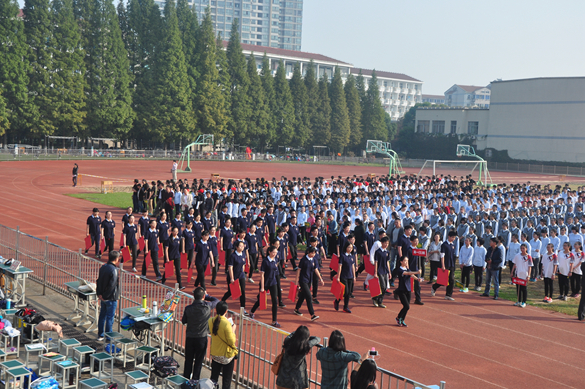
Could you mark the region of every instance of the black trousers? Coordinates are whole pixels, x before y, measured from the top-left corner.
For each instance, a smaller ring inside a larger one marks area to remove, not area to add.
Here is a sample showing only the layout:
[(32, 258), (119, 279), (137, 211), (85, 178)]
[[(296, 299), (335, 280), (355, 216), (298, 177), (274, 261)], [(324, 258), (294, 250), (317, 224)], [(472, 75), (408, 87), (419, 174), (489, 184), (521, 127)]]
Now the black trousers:
[(100, 245), (101, 247), (101, 234), (96, 234), (98, 235), (90, 235), (91, 237), (91, 244), (94, 245), (95, 245), (95, 255), (97, 256), (101, 254)]
[(202, 366), (207, 350), (207, 345), (208, 341), (207, 337), (193, 338), (188, 337), (185, 341), (185, 359), (184, 372), (183, 376), (189, 379), (199, 380)]
[(283, 304), (282, 299), (282, 293), (280, 281), (280, 277), (277, 273), (276, 278), (277, 285), (276, 283), (277, 289), (277, 295), (279, 304)]
[[(421, 296), (420, 291), (421, 293), (420, 281), (418, 280), (414, 280), (413, 283), (415, 297), (415, 301), (421, 302)], [(409, 291), (409, 299), (411, 293)]]
[[(451, 297), (453, 293), (454, 281), (455, 267), (449, 267), (451, 268), (446, 268), (446, 270), (449, 270), (449, 281), (448, 285), (446, 289), (446, 295), (447, 297)], [(434, 292), (442, 286), (436, 283), (432, 286)]]
[[(265, 291), (270, 292), (271, 303), (272, 307), (272, 321), (275, 322), (277, 321), (277, 312), (278, 308), (277, 293), (277, 285), (273, 285), (267, 289), (265, 289)], [(259, 308), (260, 302), (260, 294), (258, 294), (256, 303), (254, 305), (251, 310), (251, 313), (253, 313)]]
[(204, 266), (202, 265), (196, 265), (197, 275), (194, 286), (196, 287), (200, 286), (204, 289), (206, 289), (205, 282), (205, 273), (206, 267), (210, 265), (209, 264)]
[(291, 254), (291, 257), (290, 262), (293, 268), (293, 269), (297, 268), (296, 262), (297, 260), (297, 249), (296, 242), (292, 243), (292, 241), (290, 245), (289, 243), (289, 250)]
[[(245, 307), (246, 303), (245, 290), (245, 286), (246, 282), (245, 277), (243, 277), (239, 279), (240, 291), (241, 291), (240, 302), (240, 307), (246, 308)], [(227, 301), (232, 295), (231, 290), (229, 287), (231, 280), (228, 273), (228, 275), (226, 278), (228, 289), (226, 293), (224, 295), (221, 300), (223, 301)]]
[(104, 238), (105, 246), (102, 252), (105, 252), (106, 250), (109, 252), (114, 250), (114, 238)]
[(136, 263), (138, 252), (138, 245), (132, 245), (128, 244), (128, 246), (132, 259), (132, 268), (134, 268), (136, 267)]
[[(581, 295), (580, 302), (578, 309), (578, 319), (582, 321), (585, 320), (585, 297)], [(585, 290), (585, 277), (581, 277), (582, 286), (582, 290)], [(585, 264), (582, 264), (581, 266), (582, 270), (585, 266)]]
[[(340, 278), (340, 282), (344, 285), (345, 285), (344, 296), (344, 304), (343, 308), (345, 309), (348, 308), (348, 305), (350, 297), (354, 282), (354, 279), (346, 279)], [(335, 301), (339, 301), (341, 300), (337, 300)]]
[[(180, 266), (181, 262), (180, 257), (176, 258), (174, 258), (170, 260), (174, 265), (175, 273), (177, 281), (178, 285), (179, 283), (179, 288), (182, 288), (182, 283), (180, 270), (181, 270)], [(164, 271), (161, 282), (164, 285), (166, 281), (166, 271)]]
[(300, 291), (299, 294), (297, 302), (295, 308), (297, 310), (299, 310), (305, 300), (306, 300), (308, 310), (310, 315), (312, 316), (314, 315), (313, 300), (312, 302), (311, 292), (309, 284), (301, 282), (299, 282)]
[(248, 277), (251, 278), (254, 272), (258, 267), (258, 258), (259, 254), (257, 253), (251, 253), (249, 254), (250, 260), (250, 265)]
[(539, 277), (541, 273), (540, 272), (540, 266), (539, 268), (540, 261), (540, 257), (536, 258), (533, 258), (533, 265), (531, 268), (531, 273), (530, 278), (535, 279)]
[(425, 267), (426, 257), (421, 257), (423, 256), (419, 257), (418, 256), (419, 264), (419, 269), (421, 269), (421, 273), (419, 277), (417, 278), (424, 279), (425, 275)]
[(317, 298), (318, 291), (319, 285), (319, 279), (318, 281), (317, 277), (313, 276), (312, 285), (312, 298), (315, 299)]
[(568, 276), (562, 275), (563, 274), (558, 274), (559, 287), (561, 296), (567, 296), (569, 292), (569, 281)]
[(381, 291), (381, 294), (378, 296), (373, 298), (373, 300), (377, 302), (378, 304), (382, 304), (384, 296), (386, 293), (388, 283), (389, 275), (387, 274), (381, 275), (383, 274), (378, 274), (378, 278)]
[(526, 303), (527, 297), (527, 286), (525, 285), (516, 285), (517, 290), (518, 302), (525, 303)]
[(146, 255), (150, 255), (152, 264), (156, 277), (161, 277), (158, 260), (158, 251), (149, 251), (149, 253), (145, 255), (145, 260), (143, 261), (141, 274), (146, 277), (146, 270), (147, 272), (146, 265)]
[(581, 287), (581, 281), (582, 275), (573, 273), (570, 278), (570, 282), (572, 294), (575, 295), (580, 293)]
[(483, 279), (483, 267), (481, 266), (473, 266), (475, 278), (475, 286), (477, 287), (481, 287)]
[(550, 297), (552, 300), (553, 296), (554, 290), (553, 284), (554, 286), (553, 280), (550, 278), (544, 278), (545, 296), (546, 297)]
[(190, 250), (186, 250), (188, 263), (188, 266), (190, 269), (194, 255), (194, 249), (188, 249)]
[(232, 381), (232, 377), (234, 368), (234, 361), (233, 359), (229, 364), (223, 365), (217, 362), (212, 361), (212, 366), (211, 379), (214, 383), (218, 383), (220, 372), (222, 376), (222, 382), (221, 389), (230, 389)]
[(410, 307), (410, 304), (411, 292), (399, 290), (397, 294), (401, 302), (403, 307), (398, 314), (398, 318), (404, 320)]
[(430, 263), (430, 276), (429, 281), (432, 281), (437, 275), (437, 271), (440, 266), (440, 262), (438, 261), (429, 261)]
[(470, 279), (471, 271), (473, 268), (472, 266), (464, 266), (462, 269), (461, 274), (461, 278), (462, 276), (461, 282), (464, 286), (464, 288), (468, 288), (470, 283)]

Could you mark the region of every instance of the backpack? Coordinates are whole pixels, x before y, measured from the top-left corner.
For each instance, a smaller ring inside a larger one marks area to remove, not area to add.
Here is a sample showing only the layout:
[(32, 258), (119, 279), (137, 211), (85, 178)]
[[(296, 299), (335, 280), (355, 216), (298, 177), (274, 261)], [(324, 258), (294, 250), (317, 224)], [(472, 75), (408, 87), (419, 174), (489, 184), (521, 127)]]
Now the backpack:
[(122, 329), (125, 330), (132, 330), (135, 326), (136, 321), (129, 316), (125, 316), (120, 323)]
[(145, 337), (146, 333), (145, 331), (147, 331), (150, 329), (150, 325), (147, 323), (143, 321), (139, 321), (135, 323), (132, 329), (132, 330), (135, 336), (139, 341), (143, 341)]
[(161, 357), (157, 357), (153, 358), (153, 369), (154, 373), (163, 378), (177, 374), (177, 369), (179, 366), (178, 362), (174, 358), (167, 356), (163, 356)]
[(181, 384), (181, 389), (198, 389), (199, 384), (199, 380), (187, 380)]

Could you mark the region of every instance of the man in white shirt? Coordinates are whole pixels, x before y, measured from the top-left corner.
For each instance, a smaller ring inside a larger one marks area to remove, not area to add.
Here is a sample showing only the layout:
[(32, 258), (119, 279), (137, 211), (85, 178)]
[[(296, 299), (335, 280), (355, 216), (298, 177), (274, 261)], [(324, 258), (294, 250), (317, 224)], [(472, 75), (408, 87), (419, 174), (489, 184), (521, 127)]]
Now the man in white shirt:
[(473, 265), (474, 248), (471, 245), (471, 239), (466, 237), (465, 241), (465, 245), (460, 249), (459, 256), (459, 262), (461, 270), (461, 281), (463, 285), (462, 289), (460, 291), (467, 294), (470, 281), (470, 276)]
[(178, 164), (176, 160), (173, 160), (172, 169), (171, 167), (172, 179), (175, 181), (177, 181), (177, 172)]

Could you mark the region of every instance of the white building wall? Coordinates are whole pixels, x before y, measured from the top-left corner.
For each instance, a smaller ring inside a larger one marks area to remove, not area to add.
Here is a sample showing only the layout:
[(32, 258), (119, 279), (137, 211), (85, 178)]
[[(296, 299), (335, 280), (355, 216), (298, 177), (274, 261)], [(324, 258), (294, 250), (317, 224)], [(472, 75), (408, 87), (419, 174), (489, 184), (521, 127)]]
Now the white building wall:
[(468, 135), (473, 136), (478, 140), (483, 139), (488, 130), (490, 118), (490, 113), (488, 109), (456, 108), (443, 108), (421, 107), (416, 109), (415, 131), (420, 132), (433, 133), (433, 128), (440, 127), (439, 123), (444, 122), (444, 130), (441, 134), (452, 134), (452, 127), (457, 135)]

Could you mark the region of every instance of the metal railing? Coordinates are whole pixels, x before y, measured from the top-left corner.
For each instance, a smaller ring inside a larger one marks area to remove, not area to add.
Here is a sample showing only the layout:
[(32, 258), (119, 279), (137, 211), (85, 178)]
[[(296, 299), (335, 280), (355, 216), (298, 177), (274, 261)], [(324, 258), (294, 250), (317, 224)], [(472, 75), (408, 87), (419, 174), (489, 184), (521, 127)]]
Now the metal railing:
[[(22, 265), (34, 271), (28, 277), (43, 286), (43, 295), (48, 288), (73, 299), (64, 283), (82, 279), (92, 282), (97, 279), (102, 262), (85, 256), (81, 252), (75, 252), (39, 238), (23, 233), (19, 230), (0, 225), (0, 256), (7, 258), (14, 258), (21, 261)], [(234, 382), (236, 387), (276, 389), (276, 378), (270, 369), (276, 356), (281, 352), (283, 342), (289, 333), (244, 316), (242, 307), (239, 312), (230, 311), (237, 326), (237, 338), (239, 354), (235, 367)], [(166, 294), (175, 289), (143, 278), (122, 268), (120, 275), (120, 298), (116, 318), (119, 324), (121, 309), (140, 305), (143, 294), (147, 296), (148, 301), (163, 301)], [(185, 328), (176, 315), (164, 330), (164, 348), (173, 354), (177, 353), (184, 356)], [(430, 387), (378, 367), (379, 376), (378, 381), (379, 389), (403, 388), (408, 389), (430, 389)], [(310, 383), (315, 388), (320, 387), (321, 371), (316, 355), (317, 349), (328, 345), (325, 337), (323, 344), (313, 348), (307, 356), (307, 367)], [(181, 298), (176, 309), (176, 313), (182, 313), (187, 305), (192, 304), (193, 296), (181, 292)], [(446, 384), (442, 381), (438, 387), (444, 389)], [(210, 362), (208, 357), (207, 361), (208, 367)]]

